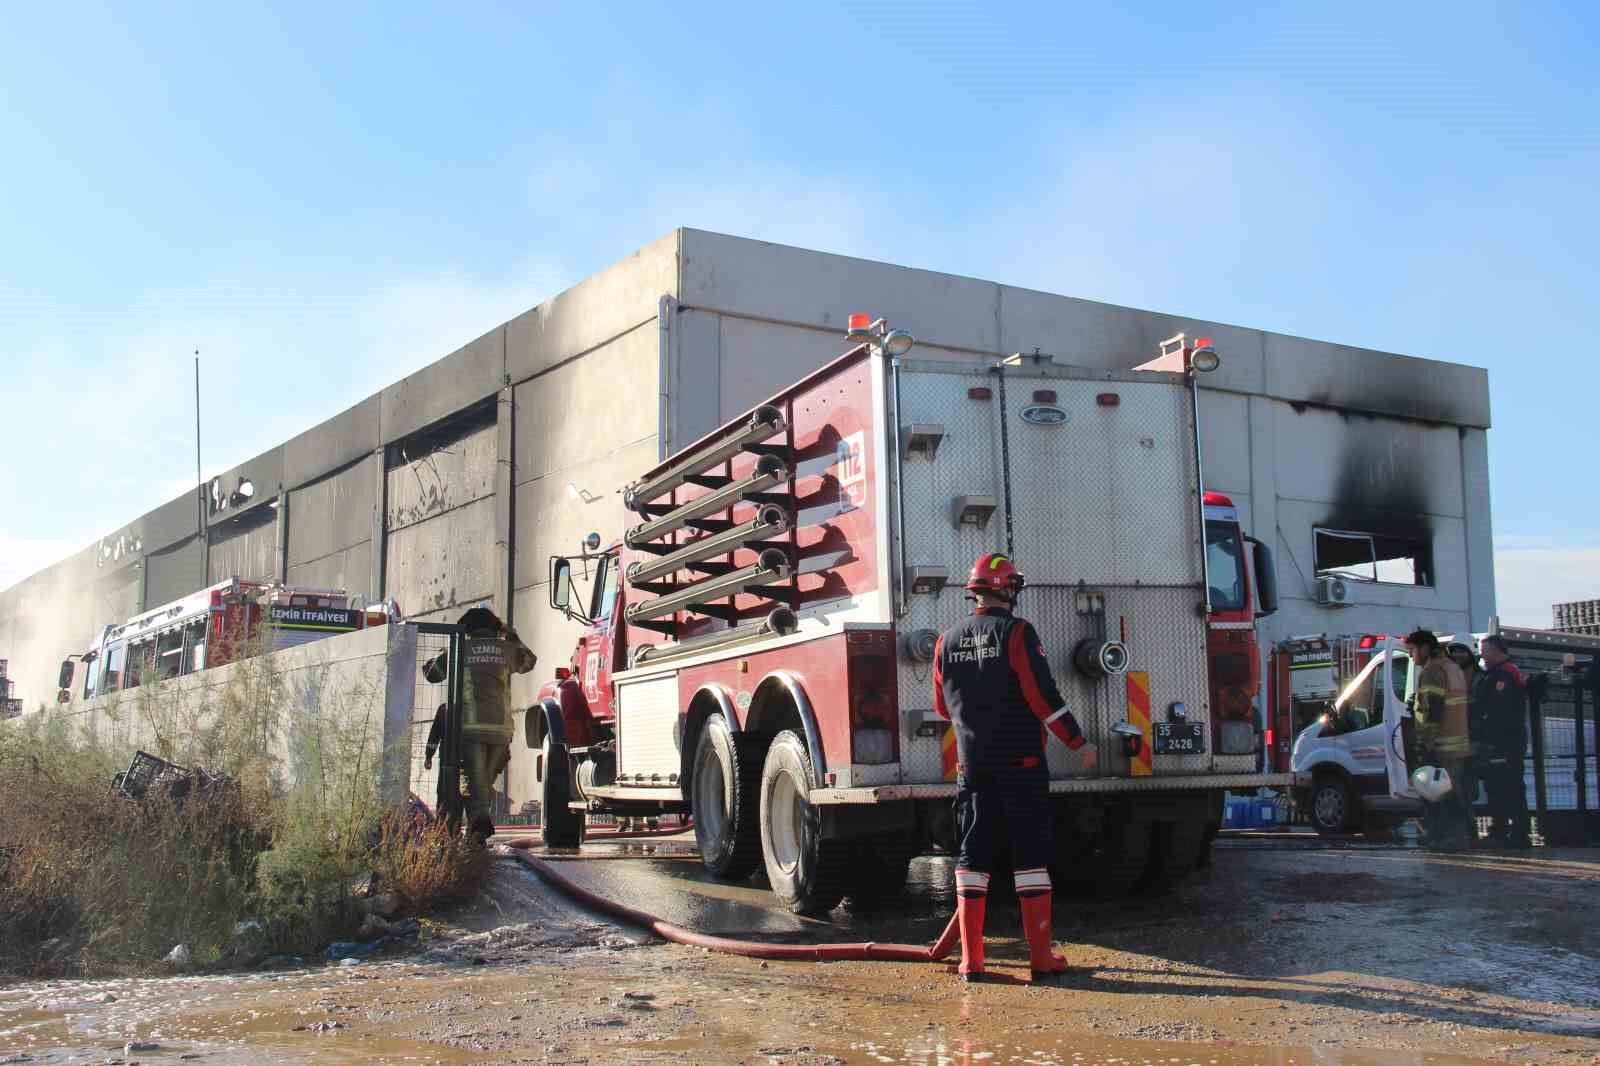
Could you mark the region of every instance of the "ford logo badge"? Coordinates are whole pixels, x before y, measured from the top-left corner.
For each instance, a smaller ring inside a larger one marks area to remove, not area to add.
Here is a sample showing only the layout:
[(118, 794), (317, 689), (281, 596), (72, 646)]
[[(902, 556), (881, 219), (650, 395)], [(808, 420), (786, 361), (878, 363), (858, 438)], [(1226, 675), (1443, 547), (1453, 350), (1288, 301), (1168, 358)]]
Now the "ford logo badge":
[(1034, 404), (1022, 408), (1019, 415), (1023, 420), (1032, 424), (1053, 426), (1066, 423), (1069, 418), (1068, 412), (1059, 406), (1048, 404)]

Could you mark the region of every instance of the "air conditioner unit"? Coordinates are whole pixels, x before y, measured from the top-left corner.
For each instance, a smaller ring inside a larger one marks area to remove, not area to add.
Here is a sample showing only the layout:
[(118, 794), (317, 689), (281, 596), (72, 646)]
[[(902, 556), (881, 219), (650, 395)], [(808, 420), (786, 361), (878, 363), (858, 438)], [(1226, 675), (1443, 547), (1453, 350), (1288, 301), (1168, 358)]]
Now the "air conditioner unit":
[(1334, 576), (1324, 576), (1317, 579), (1316, 588), (1316, 600), (1319, 605), (1331, 607), (1344, 607), (1353, 602), (1352, 590), (1349, 582), (1342, 578)]

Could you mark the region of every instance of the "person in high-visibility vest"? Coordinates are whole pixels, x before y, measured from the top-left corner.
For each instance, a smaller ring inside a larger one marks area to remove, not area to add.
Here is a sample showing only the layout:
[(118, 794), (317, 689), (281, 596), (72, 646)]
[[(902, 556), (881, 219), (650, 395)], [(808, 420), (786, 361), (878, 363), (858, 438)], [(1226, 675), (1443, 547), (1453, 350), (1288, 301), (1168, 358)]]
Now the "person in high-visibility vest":
[(1419, 670), (1412, 710), (1418, 747), (1424, 764), (1446, 769), (1452, 783), (1451, 791), (1437, 802), (1425, 801), (1423, 823), (1427, 846), (1441, 850), (1459, 850), (1470, 846), (1476, 835), (1466, 768), (1470, 753), (1469, 730), (1469, 699), (1465, 673), (1441, 649), (1435, 633), (1419, 628), (1406, 638), (1407, 651)]
[(934, 658), (933, 695), (936, 712), (953, 723), (959, 760), (957, 806), (960, 852), (956, 870), (957, 906), (962, 954), (958, 972), (964, 982), (981, 981), (985, 977), (983, 935), (988, 887), (1002, 844), (1009, 840), (1015, 886), (1021, 905), (1033, 979), (1040, 980), (1067, 971), (1067, 963), (1052, 950), (1051, 824), (1053, 819), (1044, 749), (1046, 729), (1077, 754), (1084, 769), (1094, 766), (1095, 753), (1058, 691), (1034, 627), (1012, 613), (1025, 580), (1008, 557), (993, 552), (976, 560), (966, 586), (976, 604), (974, 613), (939, 637)]

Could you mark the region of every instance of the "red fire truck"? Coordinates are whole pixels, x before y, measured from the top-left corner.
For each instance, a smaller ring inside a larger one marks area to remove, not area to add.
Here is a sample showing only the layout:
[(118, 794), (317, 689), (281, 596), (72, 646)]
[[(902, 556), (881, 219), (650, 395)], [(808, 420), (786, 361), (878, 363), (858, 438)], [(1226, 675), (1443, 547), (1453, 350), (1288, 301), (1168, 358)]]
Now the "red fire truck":
[[(168, 679), (232, 662), (252, 649), (279, 650), (360, 628), (388, 617), (383, 611), (370, 611), (342, 590), (298, 588), (232, 578), (122, 622), (105, 626), (87, 653), (74, 658), (87, 664), (79, 694), (84, 700), (138, 686), (146, 678)], [(73, 697), (75, 659), (62, 662), (58, 697), (64, 701)]]
[[(592, 533), (581, 556), (551, 558), (551, 606), (585, 623), (570, 666), (558, 669), (526, 717), (548, 844), (571, 847), (581, 840), (585, 812), (692, 812), (702, 862), (717, 876), (740, 878), (764, 866), (774, 892), (798, 913), (824, 913), (846, 896), (863, 902), (898, 890), (914, 853), (949, 840), (956, 770), (953, 733), (932, 709), (931, 658), (937, 634), (969, 611), (960, 583), (973, 558), (1004, 549), (1029, 576), (1021, 610), (1040, 628), (1070, 707), (1102, 752), (1097, 769), (1083, 774), (1058, 744), (1047, 748), (1057, 809), (1058, 884), (1109, 896), (1182, 878), (1200, 861), (1225, 790), (1291, 783), (1293, 775), (1260, 773), (1249, 693), (1258, 665), (1248, 619), (1272, 606), (1265, 547), (1247, 544), (1226, 498), (1202, 498), (1195, 374), (1216, 368), (1216, 352), (1178, 337), (1162, 354), (1181, 370), (1086, 371), (1034, 354), (986, 364), (909, 359), (910, 334), (851, 315), (852, 350), (637, 478), (623, 496), (638, 521), (610, 548)], [(573, 607), (573, 565), (593, 579), (587, 606)], [(1209, 671), (1213, 641), (1241, 659)]]

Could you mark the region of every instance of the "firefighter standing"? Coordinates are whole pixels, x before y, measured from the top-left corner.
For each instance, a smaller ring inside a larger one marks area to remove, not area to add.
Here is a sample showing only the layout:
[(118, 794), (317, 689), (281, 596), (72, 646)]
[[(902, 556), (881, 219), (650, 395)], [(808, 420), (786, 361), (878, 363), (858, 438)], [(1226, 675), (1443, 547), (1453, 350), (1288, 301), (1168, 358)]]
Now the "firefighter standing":
[[(510, 674), (530, 672), (537, 660), (513, 629), (508, 628), (488, 608), (474, 607), (465, 612), (457, 622), (466, 631), (463, 643), (463, 702), (460, 727), (461, 747), (459, 762), (467, 777), (469, 796), (467, 807), (469, 830), (483, 840), (493, 834), (492, 784), (508, 764), (514, 725), (510, 711)], [(448, 652), (442, 652), (424, 667), (424, 676), (431, 681), (442, 681), (448, 668)]]
[(1429, 846), (1446, 850), (1456, 850), (1468, 846), (1476, 834), (1466, 789), (1465, 767), (1470, 753), (1468, 734), (1468, 697), (1465, 678), (1459, 666), (1441, 651), (1436, 635), (1421, 628), (1408, 636), (1405, 643), (1419, 673), (1412, 711), (1417, 741), (1424, 763), (1445, 769), (1453, 786), (1438, 802), (1424, 802), (1423, 824)]
[(959, 761), (957, 815), (960, 849), (956, 877), (962, 958), (958, 972), (964, 981), (981, 981), (984, 973), (983, 929), (988, 885), (1002, 843), (1009, 839), (1016, 892), (1020, 899), (1034, 980), (1064, 972), (1068, 966), (1051, 948), (1051, 882), (1047, 867), (1051, 850), (1051, 812), (1043, 733), (1046, 728), (1080, 756), (1085, 769), (1094, 765), (1095, 747), (1087, 745), (1075, 718), (1065, 709), (1033, 626), (1011, 613), (1025, 580), (1007, 556), (988, 553), (977, 560), (966, 585), (977, 605), (973, 614), (938, 638), (933, 683), (936, 712), (954, 723)]
[(1528, 744), (1526, 690), (1521, 674), (1508, 657), (1505, 642), (1497, 635), (1486, 636), (1481, 643), (1485, 668), (1471, 687), (1471, 730), (1478, 777), (1484, 784), (1493, 821), (1490, 838), (1504, 848), (1523, 849), (1531, 847), (1529, 811), (1527, 807), (1524, 763)]

